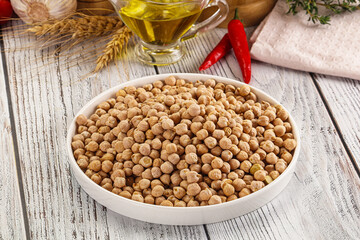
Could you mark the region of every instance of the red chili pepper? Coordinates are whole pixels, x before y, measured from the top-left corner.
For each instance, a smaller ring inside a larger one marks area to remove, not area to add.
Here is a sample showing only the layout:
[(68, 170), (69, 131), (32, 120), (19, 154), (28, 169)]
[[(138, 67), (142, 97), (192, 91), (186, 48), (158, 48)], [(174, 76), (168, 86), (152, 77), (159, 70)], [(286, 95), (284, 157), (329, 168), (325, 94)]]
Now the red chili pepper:
[(228, 27), (228, 32), (230, 41), (232, 46), (234, 50), (235, 55), (237, 59), (241, 69), (243, 77), (245, 83), (250, 83), (251, 77), (251, 59), (246, 36), (245, 30), (243, 25), (239, 19), (237, 9), (235, 9), (235, 15), (234, 19), (229, 22)]
[(214, 64), (218, 61), (223, 57), (230, 51), (232, 47), (229, 39), (229, 35), (227, 34), (225, 34), (223, 38), (221, 40), (216, 46), (210, 53), (206, 58), (202, 64), (199, 68), (199, 71), (205, 70)]
[(11, 16), (13, 11), (11, 5), (10, 1), (6, 0), (0, 0), (0, 25), (4, 24), (8, 21)]

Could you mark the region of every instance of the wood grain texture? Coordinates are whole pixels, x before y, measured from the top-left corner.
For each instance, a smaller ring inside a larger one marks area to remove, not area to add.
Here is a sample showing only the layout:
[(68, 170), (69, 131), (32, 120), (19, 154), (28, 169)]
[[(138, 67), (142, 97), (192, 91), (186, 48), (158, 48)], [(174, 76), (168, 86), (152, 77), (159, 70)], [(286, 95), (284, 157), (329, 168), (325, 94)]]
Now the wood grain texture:
[(360, 115), (360, 81), (350, 79), (314, 74), (316, 82), (317, 82), (331, 112), (332, 113), (342, 135), (353, 157), (357, 164), (359, 171), (360, 169), (360, 121), (359, 123)]
[[(285, 190), (276, 198), (268, 204), (257, 210), (244, 216), (220, 223), (205, 225), (211, 239), (357, 239), (360, 233), (360, 180), (346, 152), (323, 103), (309, 74), (282, 68), (258, 62), (253, 62), (252, 69), (252, 80), (251, 85), (260, 88), (282, 102), (295, 118), (301, 133), (302, 147), (299, 160), (294, 176)], [(223, 34), (224, 30), (217, 30), (186, 42), (189, 52), (185, 58), (177, 64), (166, 67), (159, 67), (159, 73), (174, 72), (197, 72), (197, 68), (213, 46), (219, 41)], [(238, 79), (242, 79), (240, 70), (233, 54), (232, 53), (208, 70), (203, 72)]]
[[(19, 37), (9, 30), (5, 35), (5, 44), (7, 48), (7, 60), (9, 68), (10, 84), (14, 109), (15, 121), (20, 148), (20, 159), (22, 168), (26, 206), (29, 218), (31, 239), (129, 239), (133, 237), (144, 239), (201, 239), (206, 237), (203, 226), (184, 227), (180, 226), (164, 226), (146, 223), (130, 219), (114, 213), (94, 201), (82, 190), (71, 173), (65, 146), (65, 139), (67, 128), (73, 117), (85, 103), (101, 92), (115, 85), (133, 78), (156, 73), (153, 67), (141, 65), (132, 58), (125, 60), (124, 69), (118, 61), (118, 67), (114, 66), (96, 75), (80, 79), (94, 68), (94, 63), (83, 64), (87, 52), (95, 53), (96, 44), (93, 48), (80, 47), (72, 51), (79, 53), (73, 59), (66, 56), (54, 57), (55, 47), (41, 51), (37, 50), (12, 51), (28, 45), (35, 45), (33, 39), (26, 35)], [(69, 65), (74, 67), (69, 70)]]
[(3, 69), (3, 62), (0, 54), (0, 161), (1, 159), (0, 175), (1, 179), (0, 184), (0, 239), (25, 239), (25, 232), (24, 221), (22, 213), (22, 207), (20, 197), (19, 186), (18, 182), (12, 136), (8, 104), (5, 81), (5, 77)]

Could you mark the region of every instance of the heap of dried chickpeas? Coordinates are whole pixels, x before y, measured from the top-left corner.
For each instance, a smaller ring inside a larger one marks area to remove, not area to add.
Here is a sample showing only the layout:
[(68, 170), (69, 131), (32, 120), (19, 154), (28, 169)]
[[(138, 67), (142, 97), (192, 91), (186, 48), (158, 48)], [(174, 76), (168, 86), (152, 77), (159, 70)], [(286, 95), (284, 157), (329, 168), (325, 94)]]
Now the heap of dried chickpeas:
[(234, 200), (245, 196), (257, 191), (273, 181), (285, 170), (292, 159), (294, 150), (297, 144), (292, 133), (292, 127), (288, 120), (288, 113), (279, 105), (274, 106), (264, 101), (260, 102), (247, 84), (240, 87), (218, 83), (213, 78), (194, 83), (170, 76), (162, 80), (138, 88), (130, 86), (118, 91), (116, 97), (99, 104), (95, 112), (88, 118), (82, 114), (77, 117), (77, 132), (72, 141), (72, 149), (78, 165), (92, 181), (115, 194), (140, 202), (165, 206), (187, 207), (211, 205)]

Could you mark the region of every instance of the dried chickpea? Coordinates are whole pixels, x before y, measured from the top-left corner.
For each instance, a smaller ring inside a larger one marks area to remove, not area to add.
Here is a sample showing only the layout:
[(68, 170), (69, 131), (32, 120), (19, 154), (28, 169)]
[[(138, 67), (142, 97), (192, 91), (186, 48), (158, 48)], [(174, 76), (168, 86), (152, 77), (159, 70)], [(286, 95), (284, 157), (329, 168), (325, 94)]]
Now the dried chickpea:
[(251, 193), (250, 189), (246, 188), (243, 188), (239, 193), (239, 197), (242, 198), (240, 197), (244, 197), (250, 194)]
[(159, 197), (163, 195), (164, 191), (164, 187), (160, 185), (156, 185), (156, 186), (152, 188), (151, 195), (154, 197)]
[(201, 188), (198, 183), (190, 183), (187, 187), (187, 195), (191, 196), (195, 196), (200, 193), (201, 189)]
[(219, 144), (220, 147), (224, 150), (230, 149), (232, 145), (232, 143), (230, 139), (226, 137), (222, 137), (224, 138), (220, 139)]
[(286, 139), (283, 143), (284, 147), (289, 151), (291, 151), (295, 149), (296, 145), (296, 140), (294, 139), (288, 139), (290, 138)]
[(211, 196), (208, 202), (209, 205), (219, 204), (223, 202), (222, 201), (220, 197), (221, 196), (216, 195), (212, 195), (214, 196)]
[(220, 169), (212, 169), (208, 174), (209, 178), (213, 180), (217, 180), (221, 179), (222, 176), (221, 171)]
[(160, 168), (163, 173), (167, 174), (171, 173), (174, 169), (173, 163), (172, 165), (170, 162), (163, 162), (165, 163), (161, 164)]

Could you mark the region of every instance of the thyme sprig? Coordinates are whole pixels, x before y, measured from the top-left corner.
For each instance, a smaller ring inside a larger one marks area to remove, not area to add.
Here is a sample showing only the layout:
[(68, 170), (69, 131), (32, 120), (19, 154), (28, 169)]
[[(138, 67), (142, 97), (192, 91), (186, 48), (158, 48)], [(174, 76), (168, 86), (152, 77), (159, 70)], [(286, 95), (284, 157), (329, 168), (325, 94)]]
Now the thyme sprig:
[(360, 0), (286, 0), (289, 6), (288, 13), (292, 13), (294, 15), (298, 14), (299, 9), (305, 10), (307, 15), (309, 16), (308, 20), (314, 23), (326, 24), (330, 24), (330, 15), (323, 15), (319, 14), (318, 6), (324, 7), (333, 13), (338, 14), (346, 11), (351, 12), (355, 11), (360, 9)]

